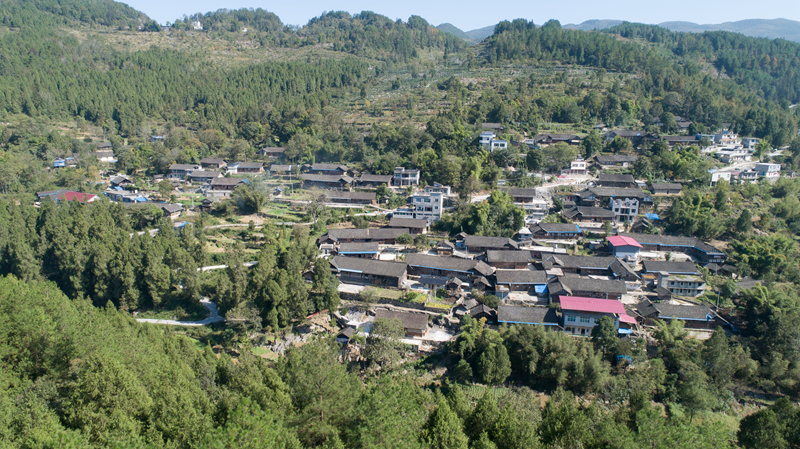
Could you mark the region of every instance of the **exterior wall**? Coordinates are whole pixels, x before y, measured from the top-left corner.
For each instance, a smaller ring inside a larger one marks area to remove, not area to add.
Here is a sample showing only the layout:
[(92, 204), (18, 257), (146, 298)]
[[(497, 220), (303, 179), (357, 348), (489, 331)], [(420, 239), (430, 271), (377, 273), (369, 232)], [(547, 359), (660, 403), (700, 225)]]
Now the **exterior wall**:
[(378, 259), (378, 253), (338, 253), (341, 255), (348, 257), (356, 258), (369, 259)]
[(430, 275), (451, 277), (466, 276), (471, 276), (473, 273), (467, 273), (459, 271), (454, 271), (446, 269), (440, 269), (425, 267), (417, 267), (409, 265), (408, 268), (409, 274), (416, 276), (423, 275)]
[(346, 283), (363, 284), (399, 288), (406, 279), (405, 273), (401, 278), (397, 278), (373, 275), (343, 271), (339, 276), (341, 282)]
[(619, 321), (613, 314), (607, 314), (588, 312), (583, 312), (567, 310), (562, 310), (564, 332), (575, 335), (589, 336), (593, 327), (596, 325), (601, 317), (608, 316), (615, 320), (615, 324), (618, 329), (619, 325)]
[(619, 199), (610, 198), (610, 207), (612, 211), (614, 211), (616, 221), (630, 222), (636, 219), (639, 211), (639, 201), (633, 198)]

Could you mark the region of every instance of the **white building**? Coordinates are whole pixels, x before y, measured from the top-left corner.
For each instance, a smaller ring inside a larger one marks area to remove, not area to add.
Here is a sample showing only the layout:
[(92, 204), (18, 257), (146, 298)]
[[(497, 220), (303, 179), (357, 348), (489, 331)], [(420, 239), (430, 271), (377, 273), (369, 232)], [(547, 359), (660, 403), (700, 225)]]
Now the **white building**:
[(199, 21), (193, 21), (191, 24), (192, 28), (195, 30), (203, 30), (203, 26), (201, 22)]
[(639, 200), (635, 198), (615, 198), (611, 197), (609, 204), (611, 209), (614, 213), (616, 222), (631, 222), (637, 219), (639, 207)]
[(419, 185), (420, 178), (420, 174), (419, 170), (406, 169), (403, 167), (395, 167), (394, 171), (393, 180), (393, 184), (396, 186), (404, 186)]
[(716, 154), (719, 160), (724, 163), (730, 164), (738, 162), (751, 161), (751, 151), (748, 149), (738, 145), (736, 146), (728, 147), (724, 147), (718, 150)]
[(432, 223), (437, 221), (441, 218), (443, 210), (444, 196), (440, 193), (430, 193), (426, 194), (422, 194), (412, 195), (409, 207), (396, 209), (392, 217), (401, 218), (425, 219)]
[(536, 198), (529, 202), (522, 203), (517, 205), (521, 206), (525, 210), (526, 216), (526, 222), (533, 223), (541, 222), (549, 213), (549, 204), (545, 200)]
[(711, 179), (710, 186), (712, 187), (717, 185), (721, 181), (725, 181), (729, 183), (731, 182), (731, 172), (725, 172), (721, 171), (711, 170)]
[(570, 168), (562, 170), (561, 173), (563, 175), (587, 175), (587, 162), (582, 158), (580, 157), (570, 163)]
[(754, 150), (760, 139), (752, 137), (746, 137), (741, 139), (742, 146), (749, 149)]
[(754, 170), (758, 175), (760, 177), (765, 177), (768, 181), (772, 181), (777, 180), (780, 176), (781, 165), (774, 163), (756, 163)]
[(690, 275), (670, 274), (662, 271), (657, 274), (657, 280), (658, 286), (668, 289), (674, 296), (697, 297), (703, 295), (706, 288), (706, 284), (702, 277), (694, 275)]
[(479, 135), (480, 139), (480, 143), (483, 147), (488, 148), (491, 142), (492, 141), (496, 139), (496, 134), (491, 132), (483, 132)]
[(445, 196), (450, 196), (451, 192), (451, 186), (445, 186), (438, 183), (434, 182), (432, 186), (424, 186), (424, 193), (440, 193)]

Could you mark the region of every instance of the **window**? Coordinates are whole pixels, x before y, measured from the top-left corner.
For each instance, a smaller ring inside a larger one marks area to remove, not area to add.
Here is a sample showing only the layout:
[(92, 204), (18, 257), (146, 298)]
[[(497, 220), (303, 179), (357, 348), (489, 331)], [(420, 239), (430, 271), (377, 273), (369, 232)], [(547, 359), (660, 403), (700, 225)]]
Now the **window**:
[(589, 323), (590, 321), (591, 320), (587, 317), (581, 317), (580, 320), (581, 323)]
[(576, 318), (575, 316), (567, 316), (567, 321), (573, 322), (577, 319)]

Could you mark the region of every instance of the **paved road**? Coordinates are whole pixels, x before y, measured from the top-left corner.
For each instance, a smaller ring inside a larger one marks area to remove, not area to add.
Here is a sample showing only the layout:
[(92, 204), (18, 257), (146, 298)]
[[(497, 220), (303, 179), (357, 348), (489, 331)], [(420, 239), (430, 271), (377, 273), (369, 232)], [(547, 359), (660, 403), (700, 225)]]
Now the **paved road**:
[(216, 304), (207, 298), (202, 298), (200, 302), (209, 310), (209, 315), (206, 319), (197, 321), (179, 321), (173, 320), (151, 319), (136, 319), (138, 322), (160, 324), (183, 326), (201, 326), (224, 321), (223, 317), (219, 316)]

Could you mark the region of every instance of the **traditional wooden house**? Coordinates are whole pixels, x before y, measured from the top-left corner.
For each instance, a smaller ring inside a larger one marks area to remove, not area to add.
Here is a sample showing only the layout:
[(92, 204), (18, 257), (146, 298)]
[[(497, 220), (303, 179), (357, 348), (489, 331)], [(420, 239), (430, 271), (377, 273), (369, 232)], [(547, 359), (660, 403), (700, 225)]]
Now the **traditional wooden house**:
[(490, 250), (486, 252), (486, 263), (491, 266), (498, 269), (527, 269), (529, 264), (533, 262), (531, 251), (525, 250)]
[(529, 227), (533, 239), (540, 239), (551, 240), (556, 239), (573, 240), (581, 237), (582, 231), (578, 225), (570, 223), (539, 223)]
[(427, 220), (421, 219), (415, 219), (394, 217), (390, 219), (388, 226), (390, 228), (403, 228), (408, 229), (410, 234), (414, 235), (427, 233), (427, 231), (429, 224)]
[(555, 309), (548, 307), (531, 307), (521, 306), (499, 305), (497, 312), (497, 320), (499, 324), (519, 324), (540, 325), (549, 330), (560, 330), (560, 321)]
[(331, 269), (339, 278), (341, 282), (345, 283), (362, 284), (385, 287), (401, 288), (405, 282), (407, 277), (407, 267), (405, 263), (383, 261), (341, 256), (336, 256), (331, 259)]
[(320, 244), (329, 243), (334, 244), (358, 242), (375, 242), (386, 245), (395, 244), (397, 239), (400, 235), (409, 233), (409, 229), (379, 228), (369, 228), (367, 229), (329, 229), (327, 233), (322, 235), (317, 242)]
[(404, 312), (382, 309), (378, 309), (375, 315), (376, 319), (382, 319), (399, 320), (404, 328), (406, 336), (422, 338), (426, 334), (428, 327), (428, 314), (420, 313)]
[(327, 191), (324, 193), (327, 202), (332, 203), (349, 204), (372, 205), (376, 205), (376, 194), (373, 192), (361, 192), (339, 191)]
[(353, 182), (353, 178), (347, 176), (333, 175), (303, 174), (301, 177), (303, 181), (303, 188), (308, 189), (313, 188), (349, 190)]
[(468, 277), (489, 276), (494, 272), (493, 268), (481, 261), (457, 258), (455, 257), (443, 257), (421, 254), (409, 254), (406, 259), (408, 266), (409, 273), (413, 275), (420, 275), (427, 274), (450, 277), (462, 277), (466, 275)]
[(576, 296), (606, 299), (621, 299), (623, 294), (627, 294), (627, 290), (625, 282), (621, 280), (604, 280), (580, 277), (566, 276), (562, 276), (552, 279), (548, 284), (548, 291), (551, 302), (556, 301), (563, 296)]
[(335, 247), (335, 252), (339, 255), (349, 257), (353, 257), (367, 259), (378, 259), (380, 252), (379, 243), (375, 242), (366, 242), (362, 243), (342, 243)]
[(632, 188), (638, 187), (632, 175), (626, 174), (622, 174), (600, 173), (598, 176), (598, 185), (602, 187)]

